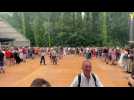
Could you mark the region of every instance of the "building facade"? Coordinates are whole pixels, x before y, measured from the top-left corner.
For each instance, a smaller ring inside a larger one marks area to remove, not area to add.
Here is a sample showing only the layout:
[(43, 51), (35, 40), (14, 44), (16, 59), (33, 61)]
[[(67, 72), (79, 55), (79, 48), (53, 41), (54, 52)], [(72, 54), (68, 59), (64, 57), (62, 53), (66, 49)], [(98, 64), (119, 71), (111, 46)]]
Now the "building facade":
[(1, 19), (0, 20), (0, 46), (3, 47), (7, 46), (8, 47), (12, 46), (17, 47), (21, 47), (30, 46), (30, 41), (19, 32), (5, 21)]

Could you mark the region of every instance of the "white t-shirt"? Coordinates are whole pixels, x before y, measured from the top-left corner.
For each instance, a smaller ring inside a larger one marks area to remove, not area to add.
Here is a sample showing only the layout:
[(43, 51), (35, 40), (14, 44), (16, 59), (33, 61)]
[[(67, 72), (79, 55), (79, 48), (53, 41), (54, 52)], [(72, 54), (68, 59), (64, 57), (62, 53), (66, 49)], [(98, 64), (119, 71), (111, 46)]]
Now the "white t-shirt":
[(45, 56), (45, 52), (41, 52), (41, 56)]
[(3, 51), (2, 52), (5, 56), (5, 51)]
[(56, 51), (53, 51), (52, 54), (54, 56), (56, 56)]
[[(95, 85), (95, 81), (93, 77), (92, 78), (92, 74), (90, 78), (91, 79), (87, 79), (84, 74), (85, 73), (81, 73), (81, 80), (80, 87), (96, 87)], [(71, 82), (71, 87), (78, 87), (78, 74), (74, 79), (72, 83)], [(96, 74), (93, 75), (96, 77), (96, 83), (97, 87), (104, 87), (103, 86), (101, 82)]]
[(23, 59), (23, 54), (22, 51), (19, 55), (20, 58)]

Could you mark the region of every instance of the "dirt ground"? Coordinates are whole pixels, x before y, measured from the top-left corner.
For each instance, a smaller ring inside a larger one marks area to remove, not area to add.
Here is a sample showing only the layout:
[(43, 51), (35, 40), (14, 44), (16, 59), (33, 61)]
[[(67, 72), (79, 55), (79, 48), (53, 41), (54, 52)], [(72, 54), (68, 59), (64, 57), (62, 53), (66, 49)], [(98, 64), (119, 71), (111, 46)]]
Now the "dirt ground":
[[(53, 87), (69, 87), (69, 86), (73, 79), (75, 75), (77, 75), (81, 70), (81, 66), (82, 62), (84, 59), (83, 57), (72, 55), (68, 55), (70, 56), (66, 56), (57, 64), (59, 65), (52, 65), (48, 57), (46, 57), (46, 61), (47, 65), (40, 65), (39, 61), (40, 59), (41, 58), (37, 57), (33, 60), (27, 60), (27, 63), (20, 63), (22, 64), (6, 67), (6, 73), (4, 74), (0, 74), (0, 87), (29, 87), (32, 81), (36, 78), (43, 78), (49, 81)], [(93, 67), (93, 71), (97, 74), (105, 87), (128, 87), (127, 81), (128, 83), (128, 78), (129, 74), (125, 73), (120, 67), (106, 64), (102, 61), (100, 59), (92, 58), (91, 62), (92, 62)]]

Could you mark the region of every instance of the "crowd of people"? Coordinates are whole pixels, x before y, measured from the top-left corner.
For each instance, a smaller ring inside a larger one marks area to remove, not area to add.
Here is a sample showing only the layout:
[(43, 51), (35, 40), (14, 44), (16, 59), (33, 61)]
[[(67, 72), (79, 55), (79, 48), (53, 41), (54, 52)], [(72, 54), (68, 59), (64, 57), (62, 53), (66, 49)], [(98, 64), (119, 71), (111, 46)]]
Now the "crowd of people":
[(114, 48), (98, 47), (87, 47), (85, 48), (75, 48), (74, 51), (75, 49), (75, 54), (78, 55), (83, 56), (87, 59), (91, 59), (92, 57), (100, 59), (106, 63), (106, 64), (117, 65), (123, 68), (126, 72), (131, 73), (134, 66), (134, 49), (130, 49), (126, 48), (122, 49), (123, 48)]
[(18, 48), (12, 47), (8, 48), (7, 47), (3, 48), (0, 48), (0, 73), (5, 72), (5, 70), (4, 66), (11, 66), (15, 64), (20, 64), (21, 62), (25, 62), (26, 64), (26, 59), (31, 58), (33, 59), (34, 57), (34, 49), (30, 47), (29, 48), (27, 47), (22, 47)]
[[(122, 67), (125, 71), (131, 73), (131, 77), (129, 79), (129, 84), (133, 82), (134, 64), (134, 50), (132, 49), (124, 49), (114, 48), (98, 47), (92, 47), (94, 48), (88, 47), (85, 48), (81, 47), (74, 48), (72, 47), (65, 47), (67, 48), (62, 48), (62, 56), (68, 55), (72, 54), (80, 56), (84, 56), (85, 57), (85, 61), (83, 61), (82, 67), (82, 71), (78, 76), (77, 74), (70, 86), (73, 87), (101, 87), (103, 86), (99, 78), (96, 74), (92, 72), (92, 65), (90, 61), (93, 57), (101, 60), (107, 64), (112, 64), (110, 65), (118, 66)], [(132, 83), (131, 86), (133, 86)], [(51, 52), (50, 55), (51, 57)], [(53, 50), (52, 51), (53, 53)]]
[(11, 48), (7, 47), (2, 47), (4, 48), (0, 48), (0, 73), (5, 73), (5, 66), (12, 66), (16, 64), (19, 64), (23, 62), (23, 63), (27, 63), (27, 59), (33, 59), (37, 56), (41, 57), (40, 58), (40, 64), (42, 64), (46, 65), (46, 63), (45, 58), (47, 54), (49, 56), (52, 63), (54, 64), (58, 64), (58, 61), (63, 58), (63, 56), (67, 55), (65, 54), (65, 50), (63, 53), (63, 48), (59, 47), (47, 48), (49, 47), (9, 47)]
[[(85, 68), (88, 72), (88, 66), (91, 67), (91, 62), (89, 62), (87, 61), (93, 58), (99, 59), (106, 63), (107, 64), (111, 64), (115, 66), (117, 66), (117, 65), (121, 67), (127, 72), (132, 73), (134, 68), (134, 49), (111, 48), (101, 47), (50, 47), (52, 48), (46, 47), (22, 47), (14, 48), (16, 47), (11, 47), (9, 48), (0, 48), (0, 73), (5, 73), (5, 69), (4, 66), (11, 66), (15, 64), (19, 64), (23, 62), (23, 63), (27, 63), (27, 59), (33, 59), (37, 56), (41, 57), (40, 58), (40, 64), (42, 64), (46, 65), (46, 55), (49, 56), (51, 63), (55, 65), (58, 64), (58, 61), (67, 55), (74, 55), (83, 57), (84, 56), (86, 61), (82, 66), (86, 66), (86, 68), (84, 67), (82, 67), (83, 71), (83, 73), (81, 73), (81, 78), (80, 77), (80, 75), (76, 76), (71, 86), (84, 86), (82, 85), (78, 85), (78, 81), (79, 82), (77, 79), (78, 77), (78, 79), (84, 78), (83, 81), (85, 78), (83, 77), (84, 70)], [(91, 74), (92, 79), (92, 83), (93, 83), (94, 75), (96, 78), (98, 86), (102, 86), (97, 75), (93, 74), (92, 76), (91, 72), (88, 78)], [(81, 84), (84, 84), (87, 86), (90, 84), (87, 85), (85, 80), (85, 84), (84, 82)], [(86, 71), (85, 73), (87, 73)]]

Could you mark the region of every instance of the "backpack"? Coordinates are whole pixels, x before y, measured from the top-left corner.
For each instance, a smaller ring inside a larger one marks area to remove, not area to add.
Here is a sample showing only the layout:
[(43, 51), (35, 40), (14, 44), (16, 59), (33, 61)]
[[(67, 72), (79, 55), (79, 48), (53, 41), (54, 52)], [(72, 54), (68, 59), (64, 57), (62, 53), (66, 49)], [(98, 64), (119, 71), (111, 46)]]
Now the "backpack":
[(91, 52), (87, 52), (89, 53), (86, 53), (86, 58), (89, 59), (91, 58)]
[[(80, 87), (81, 79), (81, 74), (78, 74), (78, 87)], [(94, 80), (95, 84), (96, 88), (97, 87), (96, 80), (96, 78), (94, 74), (93, 73), (91, 74)]]
[(123, 58), (126, 60), (127, 58), (128, 60), (128, 55), (126, 53)]

